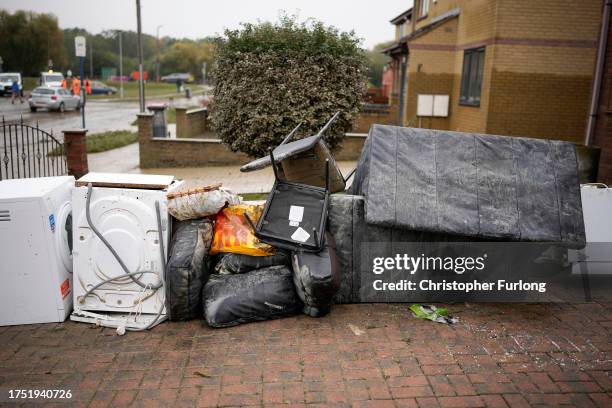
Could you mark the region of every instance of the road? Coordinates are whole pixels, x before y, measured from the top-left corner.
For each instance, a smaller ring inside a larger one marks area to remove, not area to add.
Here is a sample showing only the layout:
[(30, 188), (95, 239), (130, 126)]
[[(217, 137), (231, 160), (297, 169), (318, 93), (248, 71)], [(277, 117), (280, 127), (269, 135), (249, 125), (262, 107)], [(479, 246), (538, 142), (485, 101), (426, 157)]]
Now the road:
[[(139, 110), (138, 102), (116, 102), (96, 101), (92, 100), (86, 103), (86, 127), (91, 134), (115, 130), (136, 130), (131, 125)], [(31, 113), (27, 102), (11, 104), (10, 98), (3, 96), (0, 100), (0, 115), (8, 121), (14, 121), (23, 118), (24, 123), (35, 126), (37, 121), (41, 129), (48, 131), (52, 130), (54, 135), (61, 135), (62, 130), (74, 128), (81, 128), (81, 112), (69, 111), (63, 113), (42, 111)]]

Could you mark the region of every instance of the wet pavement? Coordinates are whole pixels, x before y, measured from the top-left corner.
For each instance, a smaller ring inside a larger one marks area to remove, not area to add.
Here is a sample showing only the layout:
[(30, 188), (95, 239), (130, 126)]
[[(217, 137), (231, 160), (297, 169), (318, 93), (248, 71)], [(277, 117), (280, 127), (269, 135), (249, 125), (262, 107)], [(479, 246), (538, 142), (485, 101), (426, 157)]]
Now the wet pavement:
[[(18, 104), (11, 104), (10, 98), (0, 98), (0, 114), (8, 121), (15, 121), (23, 118), (24, 123), (34, 126), (38, 123), (39, 127), (49, 132), (53, 131), (53, 135), (61, 135), (62, 130), (82, 127), (81, 113), (76, 111), (56, 112), (43, 110), (36, 112), (30, 112), (28, 103)], [(86, 106), (86, 127), (90, 134), (116, 130), (137, 130), (131, 124), (135, 119), (140, 107), (137, 102), (119, 102), (89, 101)]]
[[(59, 389), (72, 391), (70, 400), (45, 401), (50, 406), (99, 407), (212, 407), (263, 406), (412, 407), (612, 407), (612, 324), (610, 303), (555, 304), (448, 304), (449, 312), (460, 318), (456, 325), (445, 325), (413, 318), (406, 304), (335, 305), (327, 316), (315, 319), (304, 315), (222, 329), (210, 329), (201, 318), (188, 322), (167, 322), (145, 333), (132, 332), (120, 337), (111, 329), (73, 322), (5, 327), (0, 327), (0, 389)], [(44, 401), (31, 399), (12, 402), (23, 406), (42, 406)]]
[[(139, 101), (128, 101), (124, 102), (101, 100), (92, 100), (87, 102), (85, 111), (88, 134), (94, 134), (108, 131), (125, 130), (138, 130), (132, 124), (135, 120), (139, 111)], [(7, 121), (17, 121), (23, 118), (24, 123), (35, 127), (37, 122), (40, 128), (55, 135), (61, 135), (62, 130), (82, 127), (82, 121), (80, 112), (74, 111), (59, 112), (43, 110), (31, 113), (26, 99), (23, 104), (19, 103), (11, 104), (11, 97), (0, 97), (0, 115)], [(182, 98), (171, 99), (149, 98), (146, 103), (165, 102), (172, 106), (193, 106), (200, 103), (200, 99), (195, 97), (189, 100)]]
[[(147, 169), (139, 169), (139, 160), (138, 143), (101, 153), (89, 154), (88, 159), (89, 170), (93, 172), (130, 173), (173, 175), (192, 184), (208, 185), (221, 183), (227, 188), (237, 193), (258, 193), (269, 192), (274, 182), (274, 176), (270, 167), (259, 171), (247, 173), (241, 173), (239, 169), (241, 165), (200, 167), (157, 168)], [(356, 165), (356, 161), (346, 161), (337, 163), (343, 174), (348, 174)]]

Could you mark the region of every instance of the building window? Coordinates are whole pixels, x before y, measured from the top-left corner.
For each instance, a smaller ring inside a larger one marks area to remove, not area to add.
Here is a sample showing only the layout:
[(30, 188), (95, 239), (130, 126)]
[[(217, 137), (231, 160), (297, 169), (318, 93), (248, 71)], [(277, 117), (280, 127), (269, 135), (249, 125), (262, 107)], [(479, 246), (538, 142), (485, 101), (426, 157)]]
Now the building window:
[(399, 38), (401, 39), (405, 34), (405, 27), (406, 23), (404, 22), (402, 22), (399, 26)]
[(419, 17), (423, 17), (427, 16), (429, 9), (429, 4), (430, 0), (421, 0), (419, 6)]
[(481, 88), (483, 75), (485, 49), (484, 47), (475, 49), (465, 50), (463, 64), (461, 83), (460, 104), (476, 106), (480, 105)]

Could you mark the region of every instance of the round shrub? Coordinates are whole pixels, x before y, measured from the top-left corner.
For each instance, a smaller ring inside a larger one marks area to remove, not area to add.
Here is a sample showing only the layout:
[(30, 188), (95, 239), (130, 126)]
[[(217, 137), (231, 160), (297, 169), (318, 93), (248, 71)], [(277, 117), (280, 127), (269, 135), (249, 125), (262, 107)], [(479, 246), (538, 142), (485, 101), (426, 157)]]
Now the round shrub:
[(280, 143), (283, 139), (299, 122), (303, 124), (294, 138), (302, 138), (316, 133), (337, 111), (342, 112), (331, 128), (326, 131), (325, 139), (332, 149), (339, 144), (344, 134), (350, 130), (359, 110), (366, 83), (366, 60), (364, 51), (359, 47), (360, 40), (352, 33), (341, 32), (320, 22), (299, 23), (293, 18), (283, 17), (276, 23), (243, 24), (240, 30), (225, 30), (225, 38), (218, 40), (216, 66), (212, 74), (216, 84), (210, 118), (214, 129), (222, 140), (234, 151), (240, 151), (252, 156), (262, 156)]

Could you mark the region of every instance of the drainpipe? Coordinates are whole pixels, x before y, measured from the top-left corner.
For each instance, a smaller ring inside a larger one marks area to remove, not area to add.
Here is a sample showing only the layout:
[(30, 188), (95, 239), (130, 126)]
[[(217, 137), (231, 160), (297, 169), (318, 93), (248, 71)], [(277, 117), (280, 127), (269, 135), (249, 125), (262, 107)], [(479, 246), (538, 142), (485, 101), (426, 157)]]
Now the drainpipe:
[(598, 108), (599, 99), (603, 73), (608, 36), (610, 15), (612, 6), (612, 0), (606, 0), (604, 5), (599, 43), (598, 47), (596, 65), (596, 70), (595, 70), (590, 108), (586, 132), (585, 139), (585, 146), (591, 146), (592, 142)]
[(407, 56), (406, 54), (402, 56), (401, 62), (400, 77), (400, 86), (399, 97), (398, 120), (398, 126), (403, 126), (404, 97), (406, 77)]

